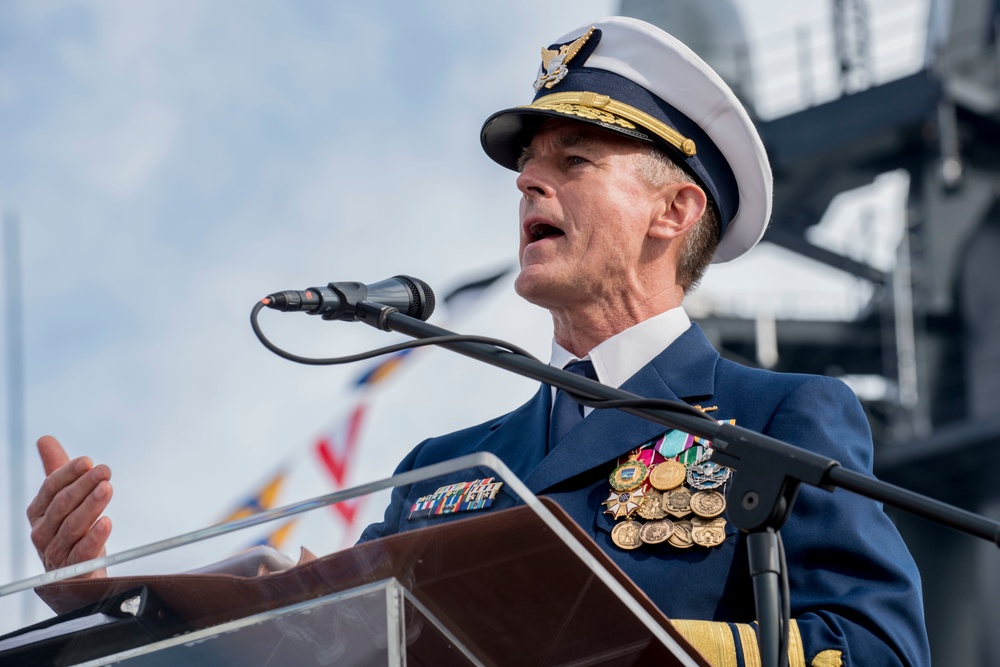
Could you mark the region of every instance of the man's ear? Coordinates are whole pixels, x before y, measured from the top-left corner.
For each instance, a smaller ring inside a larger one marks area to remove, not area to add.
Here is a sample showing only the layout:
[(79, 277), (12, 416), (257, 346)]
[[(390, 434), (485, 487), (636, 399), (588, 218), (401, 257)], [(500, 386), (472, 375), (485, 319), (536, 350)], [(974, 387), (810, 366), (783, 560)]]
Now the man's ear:
[(650, 226), (649, 235), (654, 238), (667, 240), (680, 237), (687, 233), (703, 216), (707, 203), (707, 199), (703, 189), (693, 183), (673, 182), (664, 187), (664, 191)]

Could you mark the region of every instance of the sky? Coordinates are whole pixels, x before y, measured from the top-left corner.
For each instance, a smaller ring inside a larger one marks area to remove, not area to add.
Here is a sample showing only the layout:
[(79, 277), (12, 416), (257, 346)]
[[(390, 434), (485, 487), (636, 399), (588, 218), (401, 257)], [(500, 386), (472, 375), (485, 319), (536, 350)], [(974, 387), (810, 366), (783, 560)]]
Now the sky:
[[(85, 454), (113, 468), (112, 553), (215, 523), (285, 461), (298, 466), (282, 504), (331, 491), (305, 451), (318, 434), (336, 424), (351, 404), (350, 382), (363, 367), (304, 367), (274, 357), (252, 336), (249, 310), (264, 294), (348, 279), (369, 283), (403, 272), (426, 280), (440, 293), (516, 263), (518, 197), (513, 176), (484, 157), (477, 140), (480, 125), (493, 111), (529, 101), (540, 48), (586, 20), (613, 13), (617, 3), (604, 0), (388, 3), (155, 0), (86, 2), (15, 0), (0, 4), (0, 208), (21, 223), (25, 332), (27, 487), (31, 496), (43, 477), (32, 444), (40, 434), (57, 434), (73, 456)], [(348, 476), (353, 484), (387, 476), (409, 449), (423, 438), (500, 415), (533, 395), (536, 384), (444, 351), (416, 353), (373, 399), (361, 450)], [(712, 269), (690, 310), (701, 313), (763, 304), (801, 316), (849, 317), (865, 296), (855, 282), (764, 245), (741, 263)], [(550, 335), (549, 315), (515, 298), (507, 278), (461, 317), (442, 307), (432, 322), (510, 340), (547, 360)], [(336, 356), (398, 341), (398, 337), (356, 324), (322, 322), (304, 315), (266, 312), (260, 322), (276, 342), (302, 355)], [(829, 4), (814, 0), (775, 12), (776, 2), (737, 3), (751, 33), (762, 35), (824, 18)], [(872, 211), (883, 246), (890, 249), (903, 180), (891, 174), (847, 205)], [(327, 513), (293, 535), (293, 542), (325, 554), (347, 540)], [(819, 243), (841, 246), (860, 217), (842, 214), (815, 235)], [(228, 555), (229, 546), (214, 546), (195, 555), (173, 556), (166, 566), (181, 569)], [(0, 558), (0, 582), (13, 578), (6, 556)], [(364, 520), (375, 520), (381, 510), (373, 500)], [(12, 529), (4, 511), (0, 535)]]

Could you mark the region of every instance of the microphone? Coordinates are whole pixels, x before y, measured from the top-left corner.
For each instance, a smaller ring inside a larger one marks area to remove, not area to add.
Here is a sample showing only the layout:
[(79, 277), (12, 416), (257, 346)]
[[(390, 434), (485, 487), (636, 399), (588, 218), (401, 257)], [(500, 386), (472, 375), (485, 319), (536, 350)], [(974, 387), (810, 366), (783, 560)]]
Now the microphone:
[(432, 290), (428, 284), (416, 278), (400, 275), (370, 285), (354, 282), (331, 282), (325, 287), (311, 287), (301, 291), (283, 291), (269, 295), (260, 301), (269, 308), (284, 311), (301, 311), (320, 316), (325, 320), (337, 320), (354, 321), (358, 319), (357, 305), (363, 301), (391, 307), (411, 317), (426, 321), (434, 311), (436, 301)]

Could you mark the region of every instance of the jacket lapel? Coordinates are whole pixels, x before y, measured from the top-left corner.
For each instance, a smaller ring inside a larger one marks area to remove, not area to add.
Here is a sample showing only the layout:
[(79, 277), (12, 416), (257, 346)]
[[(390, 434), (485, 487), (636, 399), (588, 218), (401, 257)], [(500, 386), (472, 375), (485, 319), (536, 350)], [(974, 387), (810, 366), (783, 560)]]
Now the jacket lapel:
[(488, 451), (498, 456), (523, 482), (545, 456), (548, 425), (551, 400), (548, 386), (542, 385), (531, 400), (491, 425), (489, 434), (481, 440), (475, 448), (476, 451)]
[[(586, 471), (609, 462), (663, 433), (666, 429), (661, 425), (612, 409), (594, 411), (533, 469), (525, 480), (529, 488), (535, 493), (540, 493), (554, 485)], [(719, 356), (697, 325), (692, 325), (683, 335), (622, 385), (623, 390), (648, 398), (703, 400), (713, 395), (715, 366)], [(541, 449), (544, 453), (546, 433), (541, 433)], [(548, 421), (546, 415), (540, 422), (544, 428)]]

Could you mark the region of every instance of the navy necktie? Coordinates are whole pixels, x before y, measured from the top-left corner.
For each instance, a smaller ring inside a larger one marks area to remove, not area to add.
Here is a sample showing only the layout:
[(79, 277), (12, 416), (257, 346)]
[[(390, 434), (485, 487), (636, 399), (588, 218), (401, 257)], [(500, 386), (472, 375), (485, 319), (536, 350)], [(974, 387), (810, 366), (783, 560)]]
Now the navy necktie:
[[(553, 450), (558, 443), (577, 425), (584, 419), (583, 410), (584, 406), (573, 399), (561, 389), (557, 391), (550, 420), (548, 446), (548, 451)], [(585, 360), (570, 363), (563, 369), (576, 374), (594, 380), (598, 380), (591, 360)]]

